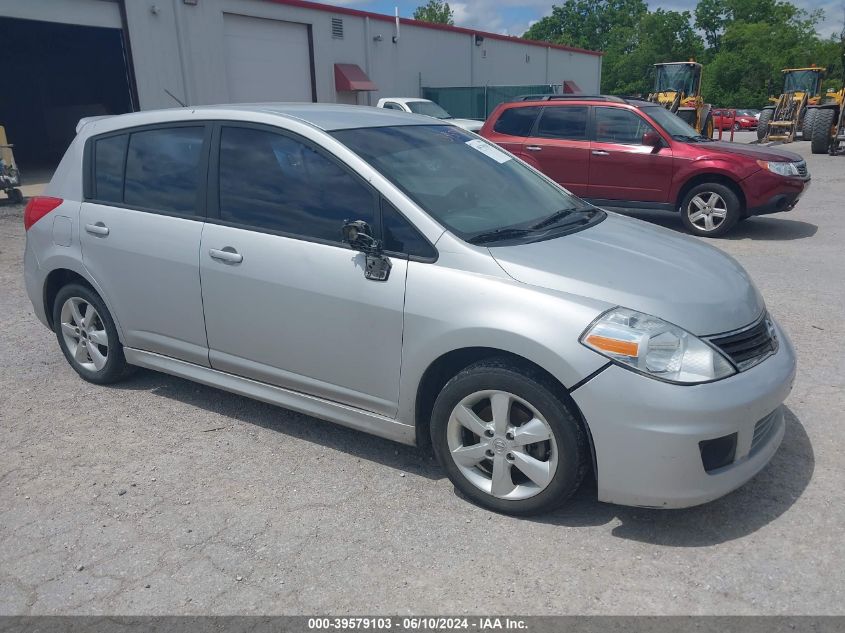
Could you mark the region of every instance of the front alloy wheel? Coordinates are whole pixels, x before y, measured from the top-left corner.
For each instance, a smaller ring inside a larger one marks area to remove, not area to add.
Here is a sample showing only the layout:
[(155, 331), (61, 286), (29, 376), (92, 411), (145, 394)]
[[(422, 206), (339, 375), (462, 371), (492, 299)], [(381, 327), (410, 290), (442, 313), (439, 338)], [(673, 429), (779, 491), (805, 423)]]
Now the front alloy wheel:
[(687, 193), (680, 207), (682, 220), (687, 230), (695, 235), (706, 237), (717, 237), (725, 234), (738, 222), (741, 214), (741, 203), (736, 193), (728, 187), (719, 183), (704, 183), (693, 188)]
[(714, 192), (704, 192), (693, 197), (690, 202), (687, 208), (687, 213), (691, 223), (703, 231), (711, 232), (717, 229), (727, 217), (727, 205), (724, 199)]
[(550, 426), (541, 414), (526, 401), (513, 394), (502, 391), (482, 391), (468, 395), (455, 406), (448, 421), (447, 439), (452, 459), (466, 479), (482, 491), (500, 499), (526, 499), (543, 491), (549, 484), (556, 470), (558, 457), (557, 445)]

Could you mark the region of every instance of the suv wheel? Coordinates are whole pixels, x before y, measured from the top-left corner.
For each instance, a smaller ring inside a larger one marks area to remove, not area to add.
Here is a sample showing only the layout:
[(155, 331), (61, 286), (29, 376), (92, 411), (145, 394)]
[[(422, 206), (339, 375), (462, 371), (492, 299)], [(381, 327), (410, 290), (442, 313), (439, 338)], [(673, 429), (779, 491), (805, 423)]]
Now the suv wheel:
[(451, 481), (464, 495), (480, 505), (496, 511), (519, 515), (525, 515), (549, 510), (565, 502), (578, 489), (587, 468), (587, 443), (584, 431), (567, 407), (555, 394), (547, 378), (538, 372), (517, 367), (504, 360), (493, 359), (477, 363), (465, 369), (447, 383), (436, 400), (432, 414), (431, 433), (434, 450)]
[(115, 382), (123, 378), (128, 369), (114, 323), (105, 305), (99, 296), (88, 287), (76, 283), (64, 287), (59, 291), (54, 302), (53, 315), (54, 328), (61, 348), (66, 358), (75, 371), (85, 380), (97, 384), (106, 384)]
[(741, 213), (741, 205), (738, 197), (729, 187), (716, 183), (705, 183), (692, 188), (685, 197), (681, 205), (681, 218), (688, 231), (695, 235), (707, 237), (719, 237), (728, 232), (739, 220)]

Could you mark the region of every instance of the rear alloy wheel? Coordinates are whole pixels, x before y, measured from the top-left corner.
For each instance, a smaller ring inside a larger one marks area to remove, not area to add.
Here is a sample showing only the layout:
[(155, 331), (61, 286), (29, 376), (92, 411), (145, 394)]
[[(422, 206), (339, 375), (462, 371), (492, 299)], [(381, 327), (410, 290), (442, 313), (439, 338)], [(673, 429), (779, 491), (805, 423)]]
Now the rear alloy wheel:
[(497, 511), (521, 515), (547, 511), (563, 503), (575, 492), (587, 468), (585, 433), (565, 405), (553, 392), (544, 377), (529, 370), (507, 365), (504, 361), (491, 360), (478, 363), (464, 370), (447, 383), (436, 400), (432, 415), (431, 435), (435, 452), (456, 488), (478, 504)]
[(769, 123), (773, 115), (773, 109), (764, 109), (760, 115), (757, 128), (757, 135), (758, 141), (764, 140), (768, 134)]
[(54, 303), (53, 322), (59, 344), (66, 358), (75, 371), (85, 380), (98, 384), (113, 383), (123, 378), (127, 371), (127, 366), (114, 323), (100, 297), (89, 288), (81, 285), (74, 284), (62, 288), (57, 295)]
[(832, 130), (836, 112), (832, 109), (828, 108), (818, 109), (814, 120), (811, 141), (811, 150), (813, 154), (823, 154), (828, 153), (832, 139)]
[(726, 186), (716, 183), (704, 183), (693, 188), (686, 196), (681, 206), (682, 221), (687, 229), (695, 235), (706, 237), (719, 237), (728, 232), (739, 220), (741, 213), (740, 202), (736, 194)]

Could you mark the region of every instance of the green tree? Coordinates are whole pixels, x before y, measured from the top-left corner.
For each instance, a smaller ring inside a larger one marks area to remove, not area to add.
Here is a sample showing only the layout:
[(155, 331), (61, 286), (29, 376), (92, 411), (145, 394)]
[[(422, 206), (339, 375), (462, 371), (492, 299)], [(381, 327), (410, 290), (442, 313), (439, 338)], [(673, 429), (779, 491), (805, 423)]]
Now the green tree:
[(437, 0), (429, 0), (427, 4), (419, 6), (414, 12), (413, 17), (417, 20), (434, 23), (454, 25), (454, 13), (448, 3)]

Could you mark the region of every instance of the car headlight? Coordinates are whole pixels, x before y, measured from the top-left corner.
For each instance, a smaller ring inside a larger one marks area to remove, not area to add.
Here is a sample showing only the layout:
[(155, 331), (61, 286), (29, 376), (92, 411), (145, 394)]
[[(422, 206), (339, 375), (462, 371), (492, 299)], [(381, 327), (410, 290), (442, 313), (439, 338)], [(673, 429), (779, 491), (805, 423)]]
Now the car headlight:
[(580, 341), (586, 346), (623, 366), (652, 377), (671, 382), (690, 384), (713, 381), (736, 373), (734, 367), (720, 352), (692, 334), (659, 318), (625, 308), (615, 308), (603, 314), (582, 334)]
[(764, 161), (758, 160), (757, 164), (761, 167), (781, 176), (800, 176), (799, 171), (797, 166), (794, 162), (774, 161)]

